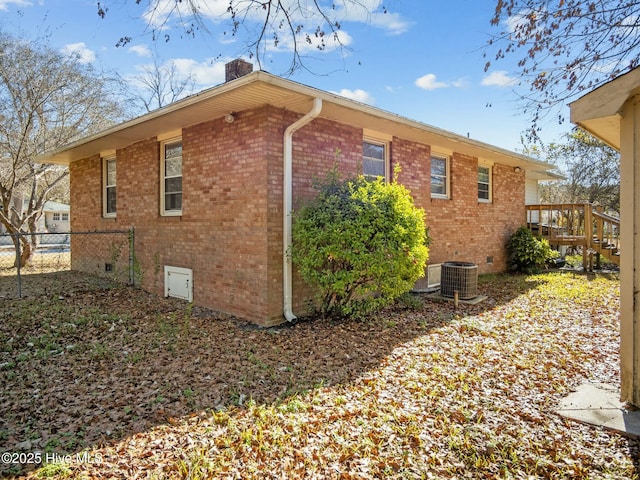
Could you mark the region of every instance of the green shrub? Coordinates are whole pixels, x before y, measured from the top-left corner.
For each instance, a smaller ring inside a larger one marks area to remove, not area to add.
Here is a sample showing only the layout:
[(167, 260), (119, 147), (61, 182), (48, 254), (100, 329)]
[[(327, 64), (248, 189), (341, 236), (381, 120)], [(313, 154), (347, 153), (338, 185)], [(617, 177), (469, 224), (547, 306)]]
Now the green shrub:
[(322, 314), (360, 316), (389, 304), (412, 288), (416, 280), (422, 276), (428, 256), (428, 235), (425, 225), (425, 212), (415, 206), (408, 190), (397, 182), (387, 183), (380, 178), (374, 181), (360, 177), (341, 181), (335, 167), (325, 181), (316, 187), (319, 192), (317, 198), (294, 214), (292, 259), (303, 279), (318, 291), (316, 300)]
[(546, 267), (549, 261), (558, 257), (558, 252), (552, 249), (546, 239), (540, 238), (536, 238), (526, 226), (522, 226), (512, 235), (507, 245), (510, 256), (510, 269), (525, 273), (534, 273), (539, 270)]

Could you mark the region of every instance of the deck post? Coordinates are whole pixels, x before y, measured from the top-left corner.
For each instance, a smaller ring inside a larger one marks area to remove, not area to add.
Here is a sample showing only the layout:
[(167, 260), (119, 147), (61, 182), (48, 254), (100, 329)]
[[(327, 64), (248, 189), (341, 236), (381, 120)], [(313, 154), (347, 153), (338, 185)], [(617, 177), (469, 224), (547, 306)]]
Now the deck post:
[(588, 258), (588, 271), (593, 271), (593, 254), (592, 250), (593, 232), (593, 225), (591, 205), (592, 204), (586, 203), (583, 206), (584, 230), (585, 244), (583, 248), (583, 252), (586, 251)]

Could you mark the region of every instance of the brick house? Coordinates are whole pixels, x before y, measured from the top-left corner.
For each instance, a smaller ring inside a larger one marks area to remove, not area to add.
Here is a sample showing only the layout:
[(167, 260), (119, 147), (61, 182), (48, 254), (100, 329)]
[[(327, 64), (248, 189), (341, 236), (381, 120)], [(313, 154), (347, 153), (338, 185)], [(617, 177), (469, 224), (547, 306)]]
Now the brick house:
[[(43, 161), (70, 165), (72, 230), (79, 231), (135, 228), (135, 251), (143, 289), (160, 294), (182, 296), (202, 305), (268, 326), (283, 322), (283, 316), (305, 315), (304, 302), (310, 291), (292, 275), (284, 252), (289, 239), (290, 210), (315, 194), (311, 183), (338, 162), (341, 173), (383, 175), (388, 178), (397, 163), (403, 168), (398, 180), (410, 189), (417, 205), (425, 209), (431, 237), (430, 264), (453, 260), (476, 262), (479, 273), (505, 271), (507, 264), (505, 242), (525, 220), (525, 182), (544, 177), (551, 165), (329, 93), (259, 71), (251, 73), (251, 66), (240, 60), (227, 65), (227, 82), (47, 154)], [(72, 250), (72, 260), (90, 256), (100, 265), (100, 252)]]

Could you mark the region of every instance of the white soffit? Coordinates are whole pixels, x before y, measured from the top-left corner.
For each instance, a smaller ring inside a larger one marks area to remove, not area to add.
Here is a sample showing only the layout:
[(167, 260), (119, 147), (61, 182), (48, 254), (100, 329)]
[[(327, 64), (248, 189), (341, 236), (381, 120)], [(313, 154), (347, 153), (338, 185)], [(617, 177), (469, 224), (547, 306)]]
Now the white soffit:
[(430, 145), (436, 150), (455, 151), (487, 161), (493, 161), (508, 165), (542, 169), (552, 168), (552, 166), (520, 154), (472, 139), (333, 94), (281, 78), (264, 72), (259, 71), (209, 89), (142, 116), (115, 126), (98, 134), (88, 137), (39, 157), (40, 162), (67, 164), (96, 154), (101, 151), (122, 148), (131, 144), (223, 116), (229, 113), (257, 108), (268, 104), (302, 114), (310, 111), (314, 98), (320, 98), (324, 101), (321, 117), (361, 128), (380, 132), (397, 137)]
[(639, 67), (603, 85), (569, 104), (571, 115), (571, 122), (578, 125), (590, 133), (616, 149), (620, 150), (620, 113), (628, 100), (640, 92), (640, 69)]

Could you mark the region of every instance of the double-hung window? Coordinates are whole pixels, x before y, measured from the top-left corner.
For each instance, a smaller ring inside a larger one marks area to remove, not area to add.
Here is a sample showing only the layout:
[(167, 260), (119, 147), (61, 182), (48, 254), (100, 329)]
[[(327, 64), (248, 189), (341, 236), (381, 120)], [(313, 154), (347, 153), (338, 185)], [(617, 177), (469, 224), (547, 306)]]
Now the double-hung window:
[(363, 140), (363, 175), (368, 179), (375, 180), (378, 176), (387, 179), (388, 149), (388, 145), (386, 142), (382, 142), (367, 140)]
[(116, 217), (116, 157), (114, 156), (103, 158), (103, 183), (104, 187), (103, 198), (103, 217)]
[(479, 165), (478, 168), (478, 198), (479, 202), (487, 203), (491, 202), (491, 167), (487, 166)]
[(449, 159), (447, 156), (439, 155), (431, 155), (431, 196), (435, 198), (449, 198)]
[(182, 139), (178, 138), (161, 142), (161, 216), (182, 215)]

